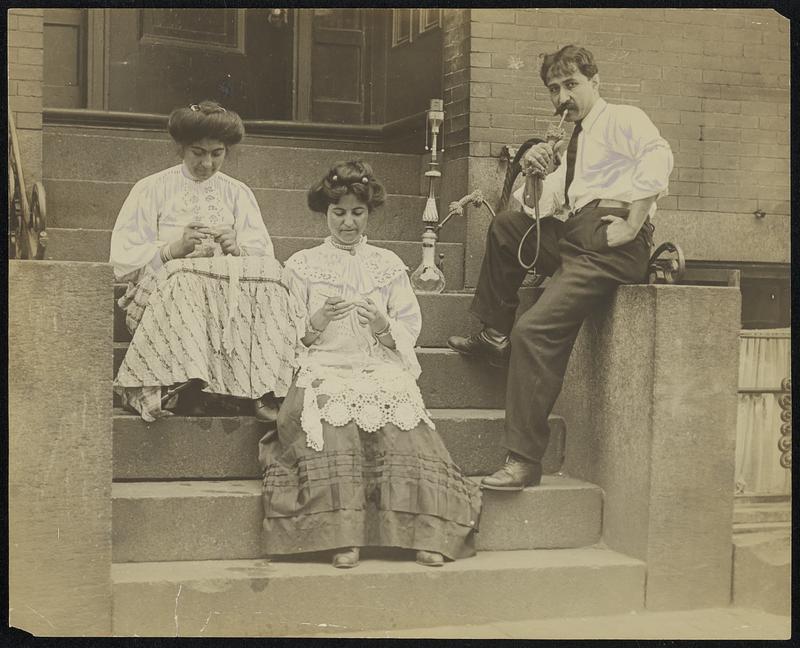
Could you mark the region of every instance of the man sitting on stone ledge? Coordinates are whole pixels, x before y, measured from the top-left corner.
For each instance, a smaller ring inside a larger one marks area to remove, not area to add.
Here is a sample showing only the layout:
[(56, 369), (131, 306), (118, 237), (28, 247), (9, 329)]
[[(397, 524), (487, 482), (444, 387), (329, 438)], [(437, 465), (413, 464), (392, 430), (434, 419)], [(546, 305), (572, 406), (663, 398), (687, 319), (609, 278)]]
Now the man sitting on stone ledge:
[[(540, 73), (556, 109), (566, 107), (566, 120), (576, 123), (566, 150), (566, 162), (544, 177), (551, 162), (560, 163), (560, 156), (549, 141), (534, 145), (523, 158), (523, 172), (539, 175), (538, 192), (541, 216), (540, 254), (536, 270), (551, 277), (538, 301), (514, 323), (519, 288), (527, 272), (517, 259), (520, 241), (531, 224), (532, 209), (502, 212), (489, 224), (486, 249), (471, 310), (485, 326), (479, 333), (469, 337), (452, 336), (448, 346), (461, 353), (482, 358), (494, 366), (508, 366), (504, 446), (509, 450), (504, 467), (482, 480), (483, 489), (516, 490), (541, 483), (541, 460), (549, 439), (548, 417), (561, 389), (571, 351), (583, 320), (612, 294), (618, 285), (644, 282), (652, 244), (652, 219), (658, 198), (666, 194), (673, 163), (671, 148), (645, 113), (639, 107), (609, 104), (599, 96), (599, 74), (591, 51), (570, 45), (544, 57)], [(536, 250), (535, 229), (522, 244), (522, 257), (532, 259)], [(522, 203), (522, 188), (514, 195)]]

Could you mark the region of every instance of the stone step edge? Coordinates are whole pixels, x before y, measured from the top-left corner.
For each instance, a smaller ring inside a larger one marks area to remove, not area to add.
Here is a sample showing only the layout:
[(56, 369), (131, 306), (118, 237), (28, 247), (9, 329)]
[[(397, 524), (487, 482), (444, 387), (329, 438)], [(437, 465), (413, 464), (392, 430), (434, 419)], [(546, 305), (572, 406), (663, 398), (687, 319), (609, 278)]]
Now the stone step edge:
[[(58, 233), (64, 231), (77, 232), (100, 233), (110, 235), (113, 229), (87, 228), (70, 228), (50, 227), (46, 230)], [(399, 240), (369, 239), (369, 243), (382, 247), (388, 244), (405, 244), (414, 243), (419, 244), (419, 240)], [(315, 242), (322, 242), (325, 237), (309, 236), (271, 236), (272, 239), (284, 240), (286, 239)], [(445, 242), (438, 243), (438, 245), (449, 246), (465, 246), (463, 242)], [(451, 291), (455, 293), (470, 292), (475, 290), (459, 289)]]
[[(268, 578), (314, 578), (325, 577), (336, 578), (365, 576), (373, 574), (401, 574), (416, 573), (431, 575), (431, 569), (409, 561), (399, 561), (365, 558), (356, 571), (332, 569), (328, 563), (296, 562), (275, 562), (263, 558), (254, 559), (112, 563), (111, 576), (113, 585), (157, 582), (188, 583), (209, 580), (245, 580)], [(441, 577), (454, 572), (477, 571), (515, 571), (528, 568), (541, 569), (585, 566), (593, 569), (618, 566), (646, 568), (643, 561), (597, 544), (586, 547), (559, 549), (527, 549), (478, 552), (475, 556), (449, 563), (435, 573)]]
[[(151, 499), (155, 500), (185, 498), (226, 497), (261, 497), (261, 479), (246, 479), (242, 480), (228, 479), (213, 480), (171, 480), (124, 482), (112, 482), (112, 501), (126, 499)], [(524, 492), (542, 494), (559, 490), (602, 491), (599, 486), (579, 479), (561, 475), (544, 475), (540, 486), (524, 488)], [(476, 483), (480, 483), (480, 476), (467, 477)]]
[[(324, 630), (377, 630), (384, 627), (431, 627), (453, 622), (505, 620), (634, 612), (644, 608), (645, 563), (603, 547), (592, 546), (570, 549), (482, 551), (475, 556), (432, 569), (408, 560), (381, 559), (380, 553), (364, 552), (360, 566), (353, 570), (336, 570), (327, 559), (316, 562), (269, 562), (263, 559), (150, 562), (111, 565), (115, 635), (258, 636), (297, 636)], [(508, 600), (497, 594), (498, 590), (508, 594)]]
[[(458, 352), (448, 347), (424, 347), (414, 346), (415, 351), (418, 355), (423, 354), (429, 355), (434, 354), (439, 354), (457, 356), (463, 355)], [(131, 342), (123, 342), (113, 341), (114, 350), (127, 349)]]
[[(152, 141), (171, 142), (169, 135), (161, 128), (145, 128), (143, 132), (152, 133), (157, 136), (153, 137), (130, 135), (141, 129), (137, 127), (126, 128), (114, 127), (101, 124), (97, 125), (43, 122), (42, 135), (67, 135), (71, 137), (78, 137), (108, 139)], [(277, 149), (300, 148), (308, 152), (339, 153), (348, 156), (359, 154), (389, 156), (400, 158), (408, 158), (410, 162), (417, 162), (425, 153), (409, 153), (363, 149), (354, 149), (350, 147), (337, 148), (284, 145), (268, 141), (272, 136), (259, 133), (248, 134), (246, 138), (236, 147), (273, 148)]]
[[(131, 188), (136, 184), (136, 181), (118, 180), (106, 180), (91, 178), (74, 178), (46, 177), (41, 180), (45, 183), (50, 182), (72, 182), (89, 183), (101, 185), (124, 185)], [(247, 186), (252, 190), (290, 192), (306, 195), (309, 189), (291, 188), (271, 185), (263, 186), (251, 184)], [(428, 196), (423, 194), (406, 193), (398, 192), (386, 193), (386, 200), (390, 202), (394, 198), (409, 198), (425, 202)], [(420, 221), (420, 229), (422, 229), (424, 224)], [(57, 218), (57, 214), (53, 214), (51, 218)], [(91, 228), (71, 228), (74, 229), (93, 229)], [(116, 213), (112, 216), (116, 219)]]
[[(500, 408), (427, 408), (433, 419), (466, 419), (495, 420), (504, 418), (505, 414), (505, 410)], [(112, 418), (129, 419), (140, 418), (138, 414), (129, 412), (120, 407), (114, 407), (112, 411)], [(251, 416), (236, 415), (232, 416), (223, 416), (183, 417), (177, 416), (168, 418), (197, 418), (205, 420), (212, 419), (243, 419), (247, 420), (255, 418)], [(555, 419), (563, 419), (563, 417), (556, 415), (552, 415), (548, 418)]]
[(785, 521), (759, 522), (741, 522), (733, 524), (733, 532), (734, 536), (740, 534), (746, 534), (773, 531), (792, 530), (792, 519)]

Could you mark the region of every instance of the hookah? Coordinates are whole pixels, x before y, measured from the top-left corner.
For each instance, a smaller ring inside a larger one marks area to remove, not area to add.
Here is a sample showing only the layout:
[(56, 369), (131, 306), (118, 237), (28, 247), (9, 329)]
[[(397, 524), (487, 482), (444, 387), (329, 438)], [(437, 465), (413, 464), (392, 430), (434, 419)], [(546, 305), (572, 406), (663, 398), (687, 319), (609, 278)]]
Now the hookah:
[[(434, 191), (434, 180), (442, 175), (438, 169), (437, 152), (444, 152), (443, 135), (441, 150), (437, 144), (439, 131), (444, 119), (443, 100), (439, 99), (431, 99), (429, 108), (426, 112), (426, 136), (425, 149), (431, 151), (430, 168), (424, 175), (428, 178), (429, 186), (429, 192), (422, 218), (425, 228), (422, 235), (422, 262), (412, 273), (410, 278), (412, 286), (416, 293), (440, 294), (445, 288), (445, 278), (441, 267), (443, 255), (439, 255), (439, 262), (436, 261), (436, 250), (435, 246), (438, 239), (438, 232), (447, 220), (439, 224), (439, 220)], [(431, 136), (430, 148), (428, 142), (428, 135), (429, 131)]]
[[(535, 221), (527, 230), (520, 240), (517, 253), (518, 262), (525, 270), (532, 274), (531, 278), (534, 284), (541, 280), (535, 268), (540, 252), (540, 197), (539, 193), (542, 179), (553, 170), (554, 161), (551, 161), (549, 168), (543, 172), (523, 171), (526, 178), (523, 199), (525, 205), (534, 210)], [(564, 140), (564, 132), (563, 125), (566, 115), (568, 104), (564, 103), (557, 108), (554, 115), (562, 115), (557, 127), (551, 124), (546, 133), (545, 141), (550, 143), (555, 155), (557, 145)], [(536, 232), (536, 248), (533, 260), (528, 265), (523, 261), (522, 250), (526, 239), (535, 228)]]

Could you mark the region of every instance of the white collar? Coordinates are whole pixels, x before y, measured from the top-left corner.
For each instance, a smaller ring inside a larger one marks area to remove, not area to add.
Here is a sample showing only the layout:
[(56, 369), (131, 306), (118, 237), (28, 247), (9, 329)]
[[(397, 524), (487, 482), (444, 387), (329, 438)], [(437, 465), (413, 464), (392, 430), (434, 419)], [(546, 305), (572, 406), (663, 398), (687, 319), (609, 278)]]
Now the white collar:
[(607, 106), (609, 105), (603, 98), (599, 97), (596, 101), (587, 115), (581, 122), (582, 130), (586, 131), (590, 130)]

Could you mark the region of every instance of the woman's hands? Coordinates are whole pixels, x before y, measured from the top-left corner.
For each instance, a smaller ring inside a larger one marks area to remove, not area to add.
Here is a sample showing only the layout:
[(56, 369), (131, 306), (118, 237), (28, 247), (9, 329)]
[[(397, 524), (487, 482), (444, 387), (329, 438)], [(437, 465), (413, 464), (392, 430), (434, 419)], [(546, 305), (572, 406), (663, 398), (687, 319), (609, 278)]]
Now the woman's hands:
[(359, 323), (363, 326), (369, 326), (374, 334), (387, 330), (389, 322), (387, 315), (368, 297), (358, 301), (348, 301), (338, 296), (327, 297), (323, 306), (313, 313), (310, 318), (310, 323), (314, 330), (323, 331), (331, 321), (339, 320), (348, 316), (355, 309)]
[(215, 231), (215, 240), (221, 247), (223, 253), (238, 256), (240, 255), (240, 251), (236, 237), (236, 231), (233, 229), (224, 229)]
[(182, 237), (169, 245), (172, 258), (178, 258), (185, 257), (193, 252), (197, 246), (206, 238), (213, 238), (220, 246), (223, 254), (240, 255), (240, 249), (237, 243), (236, 231), (232, 228), (220, 229), (209, 227), (201, 222), (190, 222), (183, 230)]
[(364, 301), (356, 303), (356, 313), (360, 324), (363, 326), (369, 325), (374, 334), (386, 331), (389, 323), (387, 315), (367, 296)]
[(323, 331), (330, 322), (342, 319), (348, 315), (356, 306), (354, 302), (349, 302), (338, 296), (332, 296), (327, 298), (323, 306), (313, 313), (310, 318), (311, 326), (317, 331)]
[(185, 257), (194, 251), (196, 246), (206, 237), (215, 234), (214, 230), (206, 226), (200, 222), (192, 222), (184, 227), (181, 238), (175, 241), (170, 244), (170, 250), (172, 258), (178, 258)]

